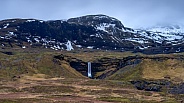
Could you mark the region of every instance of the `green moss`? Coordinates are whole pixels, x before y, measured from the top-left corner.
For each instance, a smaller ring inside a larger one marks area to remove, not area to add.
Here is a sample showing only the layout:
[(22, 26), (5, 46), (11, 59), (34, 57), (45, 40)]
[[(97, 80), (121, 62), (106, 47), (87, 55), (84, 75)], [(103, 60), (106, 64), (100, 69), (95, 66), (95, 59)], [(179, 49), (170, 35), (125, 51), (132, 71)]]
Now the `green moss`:
[(124, 68), (121, 69), (107, 79), (113, 80), (128, 81), (133, 80), (142, 79), (141, 75), (142, 77), (142, 71), (141, 64), (138, 64), (136, 67), (128, 66)]

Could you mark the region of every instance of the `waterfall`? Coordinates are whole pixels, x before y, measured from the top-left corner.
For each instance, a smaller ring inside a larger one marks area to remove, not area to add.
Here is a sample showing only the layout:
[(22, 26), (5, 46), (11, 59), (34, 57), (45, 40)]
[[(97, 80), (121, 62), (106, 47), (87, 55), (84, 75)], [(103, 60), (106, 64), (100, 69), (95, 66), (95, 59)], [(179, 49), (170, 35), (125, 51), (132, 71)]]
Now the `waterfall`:
[(88, 77), (92, 78), (90, 77), (92, 77), (91, 72), (91, 62), (88, 62)]

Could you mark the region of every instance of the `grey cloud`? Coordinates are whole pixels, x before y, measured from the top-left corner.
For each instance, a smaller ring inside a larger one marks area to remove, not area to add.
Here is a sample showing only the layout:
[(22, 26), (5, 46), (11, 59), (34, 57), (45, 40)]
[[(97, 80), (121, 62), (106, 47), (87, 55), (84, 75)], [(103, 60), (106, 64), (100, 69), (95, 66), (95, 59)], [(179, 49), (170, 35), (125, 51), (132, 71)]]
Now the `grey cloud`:
[(1, 5), (0, 10), (1, 14), (0, 19), (15, 18), (33, 18), (46, 20), (57, 19), (67, 19), (72, 17), (76, 17), (84, 15), (95, 14), (105, 14), (116, 18), (122, 21), (122, 23), (126, 26), (133, 27), (135, 28), (144, 26), (145, 27), (154, 25), (162, 23), (184, 23), (184, 17), (183, 19), (184, 13), (183, 14), (184, 6), (184, 0), (1, 0)]

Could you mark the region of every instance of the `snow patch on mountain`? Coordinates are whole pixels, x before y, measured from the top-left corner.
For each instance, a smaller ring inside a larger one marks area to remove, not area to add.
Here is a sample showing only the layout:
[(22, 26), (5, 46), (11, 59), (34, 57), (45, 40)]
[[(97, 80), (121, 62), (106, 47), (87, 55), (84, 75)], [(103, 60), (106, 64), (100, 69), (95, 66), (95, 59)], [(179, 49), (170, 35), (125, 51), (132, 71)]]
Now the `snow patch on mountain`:
[(10, 33), (6, 35), (11, 36), (17, 37), (16, 36), (18, 35), (13, 32), (8, 32)]
[(9, 24), (8, 22), (7, 24), (5, 24), (3, 28), (5, 29), (6, 28), (10, 25)]
[(41, 20), (38, 22), (42, 23), (45, 22)]
[(100, 23), (102, 24), (96, 26), (96, 29), (101, 30), (107, 32), (108, 32), (107, 29), (108, 28), (112, 27), (113, 29), (115, 26), (115, 24), (104, 23)]
[(93, 49), (95, 47), (91, 46), (86, 47), (89, 49)]
[(27, 48), (25, 47), (27, 46), (22, 46), (23, 49)]
[(76, 47), (81, 48), (83, 46), (80, 45), (76, 45)]
[(16, 20), (12, 20), (12, 22), (16, 22)]
[(128, 38), (124, 40), (135, 42), (137, 42), (141, 44), (148, 43), (148, 42), (141, 38)]
[(33, 22), (37, 20), (35, 20), (28, 20), (25, 22)]

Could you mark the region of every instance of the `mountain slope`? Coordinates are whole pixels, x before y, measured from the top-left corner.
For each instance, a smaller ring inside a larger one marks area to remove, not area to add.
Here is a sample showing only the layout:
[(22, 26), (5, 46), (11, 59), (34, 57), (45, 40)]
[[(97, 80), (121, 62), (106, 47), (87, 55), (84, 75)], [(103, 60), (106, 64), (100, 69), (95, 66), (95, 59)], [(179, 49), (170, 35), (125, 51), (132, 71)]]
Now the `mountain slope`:
[(0, 80), (14, 80), (19, 79), (26, 76), (43, 75), (44, 75), (44, 78), (52, 78), (56, 77), (67, 78), (85, 78), (83, 75), (74, 69), (65, 61), (57, 61), (59, 60), (52, 58), (58, 53), (54, 52), (49, 52), (45, 50), (33, 49), (27, 51), (26, 49), (19, 51), (12, 50), (11, 55), (6, 52), (2, 53), (1, 51), (0, 54)]
[(56, 50), (60, 50), (91, 49), (114, 50), (121, 51), (128, 51), (141, 52), (150, 54), (155, 53), (163, 53), (180, 52), (184, 52), (183, 43), (183, 33), (179, 32), (171, 32), (167, 33), (163, 32), (157, 32), (151, 29), (145, 30), (136, 30), (126, 27), (118, 20), (112, 17), (104, 15), (88, 15), (69, 19), (67, 21), (59, 20), (46, 21), (31, 19), (12, 19), (0, 21), (0, 38), (1, 48), (24, 48), (22, 49), (29, 48), (48, 48)]

